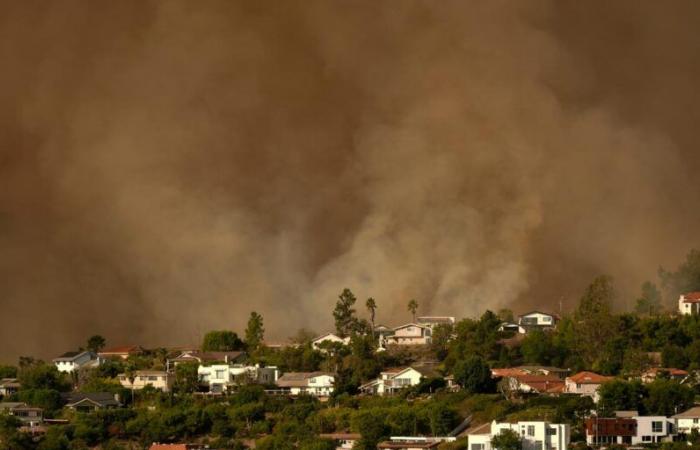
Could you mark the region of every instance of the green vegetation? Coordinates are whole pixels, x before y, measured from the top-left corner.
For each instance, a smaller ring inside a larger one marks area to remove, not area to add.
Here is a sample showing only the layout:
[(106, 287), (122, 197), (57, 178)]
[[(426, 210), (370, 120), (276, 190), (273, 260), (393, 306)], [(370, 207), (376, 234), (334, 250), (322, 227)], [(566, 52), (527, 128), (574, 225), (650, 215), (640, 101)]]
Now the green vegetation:
[[(310, 345), (314, 332), (301, 329), (294, 338), (295, 345), (277, 349), (265, 347), (263, 316), (251, 311), (243, 342), (233, 330), (210, 331), (201, 343), (204, 351), (248, 350), (248, 363), (277, 366), (283, 371), (327, 371), (336, 373), (335, 392), (326, 403), (305, 395), (294, 399), (272, 395), (263, 386), (242, 385), (233, 393), (221, 397), (201, 395), (196, 363), (180, 363), (174, 369), (175, 380), (172, 392), (163, 393), (150, 387), (139, 391), (124, 390), (116, 378), (121, 372), (132, 378), (138, 369), (164, 369), (169, 355), (165, 349), (154, 349), (124, 360), (116, 359), (70, 376), (58, 372), (54, 366), (30, 357), (21, 357), (18, 367), (0, 366), (1, 377), (18, 377), (23, 386), (17, 394), (5, 400), (20, 401), (44, 408), (46, 417), (69, 419), (68, 425), (51, 426), (43, 439), (34, 440), (19, 432), (16, 418), (0, 414), (0, 442), (11, 449), (70, 450), (90, 448), (97, 445), (102, 449), (142, 448), (153, 442), (204, 441), (217, 448), (243, 449), (253, 439), (260, 449), (331, 450), (334, 443), (319, 438), (320, 433), (355, 432), (362, 434), (357, 449), (375, 449), (378, 442), (394, 435), (445, 435), (468, 416), (477, 424), (498, 420), (546, 420), (571, 424), (574, 441), (582, 439), (582, 421), (590, 414), (610, 415), (616, 410), (637, 410), (642, 414), (671, 415), (694, 405), (698, 383), (692, 379), (682, 384), (661, 372), (655, 381), (643, 385), (637, 378), (660, 356), (663, 366), (691, 370), (700, 369), (700, 317), (667, 314), (678, 292), (700, 288), (700, 252), (693, 251), (675, 273), (660, 269), (659, 288), (651, 282), (644, 283), (632, 313), (617, 313), (612, 307), (619, 301), (611, 277), (597, 276), (584, 291), (572, 313), (561, 318), (556, 330), (530, 332), (521, 341), (498, 329), (504, 321), (514, 321), (510, 310), (486, 311), (480, 316), (433, 328), (431, 345), (423, 349), (394, 349), (378, 352), (374, 324), (377, 302), (369, 297), (364, 304), (370, 321), (356, 317), (356, 296), (346, 288), (337, 299), (333, 313), (337, 334), (349, 338), (350, 344), (326, 343), (316, 350)], [(534, 364), (591, 370), (619, 378), (602, 386), (597, 406), (590, 398), (569, 395), (505, 397), (491, 374), (491, 368), (521, 365)], [(437, 360), (437, 375), (451, 374), (463, 390), (448, 393), (442, 376), (429, 378), (390, 397), (356, 396), (360, 385), (378, 376), (382, 370), (426, 359)], [(72, 389), (82, 392), (111, 392), (128, 407), (80, 414), (62, 409), (61, 393)], [(520, 450), (520, 437), (506, 432), (493, 438), (492, 444), (501, 450)], [(87, 348), (95, 352), (104, 347), (105, 339), (98, 335), (89, 338)], [(463, 439), (441, 446), (444, 450), (460, 450), (467, 447)], [(412, 299), (407, 306), (414, 319), (419, 304)], [(675, 442), (660, 446), (669, 450), (681, 449)], [(697, 447), (700, 436), (696, 433), (688, 438)]]

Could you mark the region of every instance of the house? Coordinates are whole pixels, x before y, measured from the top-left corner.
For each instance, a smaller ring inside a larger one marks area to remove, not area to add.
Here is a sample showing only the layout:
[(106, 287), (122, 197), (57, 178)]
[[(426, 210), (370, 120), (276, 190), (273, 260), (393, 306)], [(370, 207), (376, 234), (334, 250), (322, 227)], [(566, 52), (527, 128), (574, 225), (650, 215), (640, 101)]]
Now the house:
[(502, 378), (514, 376), (519, 376), (528, 375), (528, 373), (519, 368), (491, 368), (491, 374), (492, 378)]
[(43, 422), (43, 408), (29, 407), (26, 403), (20, 402), (0, 402), (0, 413), (6, 413), (19, 419), (23, 425), (33, 427)]
[(379, 377), (359, 387), (360, 391), (366, 394), (383, 395), (388, 395), (393, 394), (404, 388), (417, 385), (422, 379), (439, 376), (431, 366), (412, 366), (411, 367), (389, 368), (381, 372)]
[(52, 359), (59, 372), (71, 373), (82, 368), (87, 368), (99, 366), (103, 360), (93, 352), (85, 351), (78, 354), (68, 353), (58, 358)]
[(676, 421), (677, 433), (682, 434), (689, 434), (693, 429), (700, 430), (700, 406), (696, 406), (689, 409), (673, 416)]
[(66, 403), (65, 407), (80, 412), (87, 412), (104, 409), (116, 408), (121, 406), (117, 395), (108, 392), (88, 393), (71, 392), (61, 395)]
[(330, 373), (322, 372), (287, 372), (277, 379), (276, 385), (293, 396), (305, 394), (318, 397), (327, 397), (331, 395), (334, 389), (335, 375)]
[(407, 437), (391, 437), (389, 441), (380, 442), (377, 446), (378, 449), (405, 450), (436, 449), (442, 442), (452, 442), (457, 439), (453, 437)]
[(325, 349), (322, 349), (324, 343), (336, 343), (344, 345), (347, 345), (351, 342), (349, 337), (342, 338), (334, 333), (327, 333), (325, 334), (314, 338), (311, 342), (312, 347), (316, 350), (320, 350), (325, 351)]
[(630, 417), (615, 417), (611, 418), (591, 417), (585, 420), (584, 424), (587, 444), (591, 445), (610, 444), (622, 444), (631, 445), (633, 437), (637, 436), (637, 423), (635, 419)]
[(671, 442), (676, 433), (675, 419), (662, 416), (635, 416), (634, 419), (637, 423), (637, 433), (632, 439), (632, 445), (647, 444), (665, 442)]
[(336, 450), (351, 450), (354, 446), (356, 442), (360, 440), (361, 436), (359, 433), (326, 433), (318, 435), (322, 439), (326, 439), (331, 440), (335, 443)]
[(516, 323), (506, 322), (504, 322), (499, 326), (498, 331), (503, 332), (511, 332), (521, 334), (525, 334), (527, 330), (522, 326)]
[(691, 292), (680, 295), (678, 302), (678, 310), (681, 315), (691, 315), (700, 313), (700, 292)]
[(0, 395), (4, 397), (12, 395), (16, 393), (19, 389), (21, 385), (16, 378), (5, 378), (0, 381)]
[(525, 374), (521, 375), (516, 375), (508, 376), (503, 378), (502, 384), (508, 392), (515, 392), (527, 394), (559, 394), (564, 391), (565, 383), (562, 379), (554, 375), (538, 375)]
[(493, 450), (491, 444), (491, 439), (505, 430), (512, 430), (522, 438), (522, 450), (567, 450), (570, 442), (570, 426), (567, 424), (555, 424), (543, 421), (522, 421), (515, 423), (499, 423), (494, 421), (490, 424), (486, 424), (468, 431), (468, 444), (470, 450)]
[(139, 346), (121, 346), (119, 347), (115, 347), (104, 349), (98, 352), (98, 356), (104, 359), (110, 358), (115, 359), (119, 358), (124, 360), (128, 359), (128, 357), (142, 354), (145, 350)]
[(588, 371), (582, 371), (565, 379), (565, 387), (564, 391), (567, 393), (582, 395), (592, 397), (594, 402), (597, 402), (599, 398), (598, 394), (598, 390), (602, 384), (613, 380), (615, 377), (604, 376)]
[(646, 384), (654, 381), (658, 377), (662, 375), (670, 379), (675, 380), (680, 382), (684, 380), (688, 377), (689, 373), (685, 370), (673, 368), (660, 368), (652, 368), (644, 372), (641, 376), (641, 381)]
[(394, 328), (393, 330), (393, 334), (385, 337), (384, 339), (387, 345), (423, 345), (430, 344), (431, 340), (431, 329), (430, 327), (414, 323), (410, 323)]
[(525, 330), (540, 329), (544, 330), (554, 328), (559, 319), (557, 315), (545, 313), (540, 311), (531, 311), (531, 312), (518, 316), (518, 325), (522, 326)]
[(130, 377), (126, 374), (119, 374), (118, 379), (121, 385), (128, 389), (137, 390), (143, 389), (147, 386), (151, 386), (164, 392), (168, 392), (171, 390), (174, 379), (173, 375), (170, 373), (165, 371), (151, 370), (138, 370)]
[(214, 364), (212, 365), (200, 365), (198, 368), (198, 373), (200, 384), (208, 386), (210, 393), (222, 393), (227, 392), (230, 388), (238, 385), (255, 383), (260, 384), (274, 384), (279, 377), (279, 371), (276, 366), (262, 367), (258, 365), (253, 366), (220, 364)]
[(456, 321), (454, 316), (422, 316), (416, 318), (416, 322), (421, 325), (426, 326), (432, 329), (439, 325), (454, 325)]
[(198, 363), (196, 364), (221, 362), (229, 364), (239, 362), (244, 358), (245, 353), (241, 351), (209, 352), (205, 352), (198, 350), (185, 350), (174, 358), (168, 360), (168, 363), (176, 366), (181, 363)]

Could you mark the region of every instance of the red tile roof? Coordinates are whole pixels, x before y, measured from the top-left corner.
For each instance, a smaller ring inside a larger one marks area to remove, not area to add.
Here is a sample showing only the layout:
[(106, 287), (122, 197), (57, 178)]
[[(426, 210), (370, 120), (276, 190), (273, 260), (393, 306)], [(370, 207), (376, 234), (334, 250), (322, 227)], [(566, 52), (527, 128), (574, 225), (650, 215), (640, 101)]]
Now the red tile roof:
[(683, 294), (682, 295), (684, 303), (696, 303), (700, 302), (700, 291), (694, 291), (696, 292), (691, 292)]
[(583, 371), (578, 373), (567, 378), (569, 380), (577, 384), (601, 384), (609, 381), (613, 381), (614, 377), (600, 375), (593, 372), (587, 371)]
[(520, 383), (526, 385), (539, 392), (551, 392), (553, 393), (562, 391), (565, 384), (563, 380), (556, 376), (550, 375), (531, 375), (526, 375), (516, 376), (512, 377)]

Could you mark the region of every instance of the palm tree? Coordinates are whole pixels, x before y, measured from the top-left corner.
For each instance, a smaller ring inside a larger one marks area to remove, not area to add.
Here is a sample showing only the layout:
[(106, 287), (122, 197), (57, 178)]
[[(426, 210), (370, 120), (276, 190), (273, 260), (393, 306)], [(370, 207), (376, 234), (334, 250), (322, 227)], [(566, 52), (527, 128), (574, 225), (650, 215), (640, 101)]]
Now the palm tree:
[(418, 308), (418, 303), (415, 299), (411, 299), (408, 303), (408, 311), (412, 313), (413, 319), (414, 324), (416, 320), (416, 312)]
[(372, 337), (374, 340), (375, 332), (375, 312), (377, 307), (376, 303), (374, 299), (370, 297), (366, 301), (366, 307), (370, 314), (370, 318), (372, 329)]

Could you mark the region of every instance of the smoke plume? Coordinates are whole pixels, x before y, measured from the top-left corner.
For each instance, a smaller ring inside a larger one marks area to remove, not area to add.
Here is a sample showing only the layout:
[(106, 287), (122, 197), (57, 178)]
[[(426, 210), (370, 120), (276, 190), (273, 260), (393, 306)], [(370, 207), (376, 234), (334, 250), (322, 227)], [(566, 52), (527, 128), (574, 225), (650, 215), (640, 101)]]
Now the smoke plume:
[(418, 298), (421, 313), (475, 316), (487, 308), (569, 308), (589, 280), (599, 272), (614, 275), (624, 301), (635, 294), (641, 281), (653, 278), (658, 264), (673, 265), (698, 241), (696, 124), (700, 121), (698, 3), (506, 1), (206, 2), (134, 2), (5, 2), (0, 20), (0, 301), (3, 314), (0, 356), (10, 362), (22, 353), (48, 357), (80, 345), (89, 334), (104, 334), (111, 344), (176, 345), (196, 343), (208, 328), (242, 329), (251, 309), (264, 315), (268, 339), (281, 340), (303, 326), (320, 332), (331, 327), (331, 309), (341, 289), (349, 286), (359, 298), (376, 297), (378, 321), (392, 325), (409, 319), (407, 300)]

